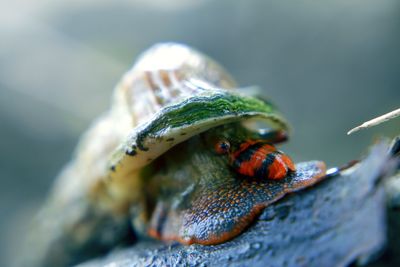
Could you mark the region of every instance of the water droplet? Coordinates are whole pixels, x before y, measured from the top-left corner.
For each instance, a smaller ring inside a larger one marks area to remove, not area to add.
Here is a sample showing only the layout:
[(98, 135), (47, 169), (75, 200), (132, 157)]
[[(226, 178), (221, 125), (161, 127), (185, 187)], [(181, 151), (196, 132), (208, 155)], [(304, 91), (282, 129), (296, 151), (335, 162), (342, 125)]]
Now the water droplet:
[(256, 249), (257, 250), (261, 248), (262, 244), (258, 242), (256, 242), (252, 244), (251, 247), (252, 249)]
[(251, 245), (250, 244), (246, 242), (247, 243), (243, 243), (238, 249), (238, 253), (243, 254), (247, 253), (250, 249)]

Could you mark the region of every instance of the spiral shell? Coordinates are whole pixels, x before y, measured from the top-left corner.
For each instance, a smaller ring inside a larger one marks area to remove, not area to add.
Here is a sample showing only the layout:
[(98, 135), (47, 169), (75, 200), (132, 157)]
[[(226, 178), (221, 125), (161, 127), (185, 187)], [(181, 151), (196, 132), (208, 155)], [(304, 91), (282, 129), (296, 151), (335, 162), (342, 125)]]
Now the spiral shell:
[[(75, 159), (66, 169), (56, 183), (55, 198), (62, 202), (81, 194), (89, 192), (98, 193), (99, 183), (110, 178), (116, 182), (110, 186), (115, 192), (128, 191), (130, 196), (135, 189), (137, 183), (126, 184), (125, 178), (129, 173), (131, 181), (136, 179), (132, 172), (138, 171), (171, 148), (195, 135), (222, 124), (238, 121), (245, 121), (251, 118), (263, 121), (269, 125), (271, 131), (278, 130), (287, 131), (287, 123), (271, 103), (243, 94), (243, 90), (238, 90), (235, 82), (227, 72), (216, 62), (195, 50), (184, 45), (174, 43), (156, 44), (143, 53), (115, 88), (113, 102), (110, 111), (98, 119), (94, 123), (84, 136), (77, 149)], [(118, 185), (120, 180), (124, 181), (122, 185)], [(125, 198), (124, 193), (120, 197)]]

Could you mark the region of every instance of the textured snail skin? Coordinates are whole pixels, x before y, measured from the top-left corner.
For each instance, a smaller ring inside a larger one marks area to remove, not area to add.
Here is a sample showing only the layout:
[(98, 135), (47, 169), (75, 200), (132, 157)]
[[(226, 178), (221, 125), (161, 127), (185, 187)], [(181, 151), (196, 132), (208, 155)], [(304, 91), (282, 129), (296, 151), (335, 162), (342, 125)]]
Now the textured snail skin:
[[(258, 177), (243, 177), (228, 166), (229, 160), (226, 155), (220, 155), (216, 153), (209, 147), (201, 136), (197, 136), (174, 148), (161, 159), (155, 163), (159, 168), (149, 184), (149, 188), (153, 191), (148, 194), (155, 201), (148, 231), (151, 236), (166, 241), (174, 240), (186, 244), (196, 243), (206, 245), (211, 245), (224, 242), (236, 236), (249, 226), (265, 207), (281, 198), (288, 193), (294, 192), (314, 184), (323, 178), (325, 173), (325, 166), (323, 162), (315, 161), (297, 164), (296, 171), (280, 180), (259, 179)], [(179, 162), (179, 166), (175, 163)]]

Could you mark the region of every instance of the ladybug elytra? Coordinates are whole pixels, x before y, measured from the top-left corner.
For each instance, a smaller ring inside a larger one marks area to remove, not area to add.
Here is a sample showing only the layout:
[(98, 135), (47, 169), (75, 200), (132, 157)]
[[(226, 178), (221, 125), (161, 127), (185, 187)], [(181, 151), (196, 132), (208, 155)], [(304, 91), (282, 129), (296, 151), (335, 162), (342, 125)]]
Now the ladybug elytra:
[(235, 171), (243, 175), (251, 177), (265, 178), (275, 180), (283, 179), (285, 177), (291, 172), (295, 172), (295, 166), (289, 156), (280, 151), (273, 145), (264, 141), (248, 140), (240, 145), (238, 149), (232, 152), (229, 142), (225, 140), (221, 140), (216, 145), (215, 149), (218, 154), (229, 154), (229, 163)]

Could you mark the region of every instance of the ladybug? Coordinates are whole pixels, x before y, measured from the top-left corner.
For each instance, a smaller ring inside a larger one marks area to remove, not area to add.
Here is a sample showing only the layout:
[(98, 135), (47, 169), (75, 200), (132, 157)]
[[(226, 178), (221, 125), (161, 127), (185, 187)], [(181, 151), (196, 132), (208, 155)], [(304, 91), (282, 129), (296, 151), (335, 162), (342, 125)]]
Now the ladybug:
[(234, 150), (231, 147), (229, 141), (221, 140), (215, 145), (215, 149), (218, 154), (229, 154), (229, 164), (235, 171), (245, 176), (263, 179), (268, 179), (277, 180), (285, 178), (289, 173), (296, 171), (295, 166), (290, 157), (280, 151), (273, 145), (264, 141), (254, 140), (248, 140), (240, 144), (238, 149)]

